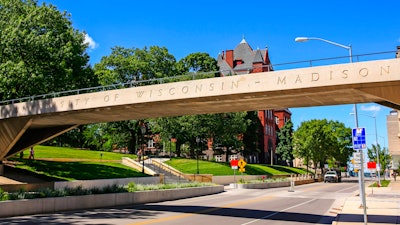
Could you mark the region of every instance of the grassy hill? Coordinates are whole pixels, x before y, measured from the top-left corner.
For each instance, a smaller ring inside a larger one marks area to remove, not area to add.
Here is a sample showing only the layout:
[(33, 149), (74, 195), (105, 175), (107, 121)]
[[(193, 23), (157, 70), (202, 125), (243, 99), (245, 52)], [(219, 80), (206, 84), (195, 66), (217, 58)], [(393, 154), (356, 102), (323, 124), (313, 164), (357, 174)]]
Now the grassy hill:
[[(245, 167), (245, 172), (242, 174), (251, 175), (277, 175), (300, 174), (306, 174), (306, 170), (291, 167), (279, 166), (271, 166), (259, 164), (247, 164)], [(206, 161), (198, 160), (199, 168), (199, 172), (202, 174), (212, 174), (216, 176), (221, 175), (234, 175), (234, 171), (231, 167), (229, 163), (222, 163)], [(165, 162), (169, 165), (179, 170), (184, 173), (191, 174), (197, 173), (197, 160), (191, 159), (173, 158), (172, 160)], [(238, 171), (235, 172), (238, 173)]]
[[(121, 157), (128, 157), (136, 159), (136, 155), (86, 150), (70, 148), (45, 146), (35, 146), (35, 160), (28, 159), (29, 155), (29, 150), (25, 151), (24, 158), (15, 157), (11, 159), (11, 164), (20, 169), (38, 174), (42, 177), (44, 176), (51, 180), (81, 180), (104, 179), (145, 176), (141, 172), (121, 164)], [(244, 174), (251, 175), (274, 175), (303, 174), (307, 172), (301, 169), (281, 166), (271, 166), (255, 164), (247, 164), (245, 168), (246, 170)], [(199, 160), (199, 172), (203, 174), (213, 174), (214, 176), (223, 175), (232, 175), (235, 173), (228, 163), (223, 163), (204, 161)], [(197, 173), (197, 160), (192, 159), (174, 158), (170, 161), (167, 161), (168, 164), (184, 173), (193, 174)]]
[(38, 174), (42, 177), (47, 177), (47, 180), (80, 180), (103, 179), (134, 177), (145, 176), (141, 172), (121, 164), (122, 157), (136, 158), (136, 156), (131, 154), (125, 154), (109, 152), (95, 151), (70, 148), (46, 146), (35, 146), (35, 160), (28, 159), (29, 155), (29, 150), (25, 151), (23, 159), (16, 157), (12, 158), (12, 165), (21, 170), (21, 169)]

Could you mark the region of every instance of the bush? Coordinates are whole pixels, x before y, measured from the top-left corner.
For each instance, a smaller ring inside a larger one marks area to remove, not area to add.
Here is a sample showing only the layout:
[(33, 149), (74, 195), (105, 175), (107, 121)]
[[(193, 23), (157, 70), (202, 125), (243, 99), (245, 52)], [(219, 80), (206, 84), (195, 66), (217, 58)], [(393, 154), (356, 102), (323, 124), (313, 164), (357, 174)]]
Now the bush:
[(4, 201), (9, 200), (9, 196), (7, 192), (4, 192), (0, 187), (0, 201)]
[(73, 188), (67, 188), (60, 190), (42, 189), (35, 192), (27, 192), (21, 189), (17, 192), (10, 193), (3, 191), (0, 187), (0, 201), (27, 199), (39, 198), (54, 197), (76, 196), (95, 194), (115, 193), (132, 192), (138, 191), (157, 190), (169, 189), (184, 188), (192, 187), (209, 186), (213, 186), (216, 184), (208, 183), (199, 183), (195, 182), (189, 183), (158, 184), (159, 185), (138, 185), (133, 182), (129, 182), (127, 186), (120, 186), (115, 184), (110, 186), (107, 186), (101, 189), (97, 188), (88, 189), (84, 189), (80, 186)]

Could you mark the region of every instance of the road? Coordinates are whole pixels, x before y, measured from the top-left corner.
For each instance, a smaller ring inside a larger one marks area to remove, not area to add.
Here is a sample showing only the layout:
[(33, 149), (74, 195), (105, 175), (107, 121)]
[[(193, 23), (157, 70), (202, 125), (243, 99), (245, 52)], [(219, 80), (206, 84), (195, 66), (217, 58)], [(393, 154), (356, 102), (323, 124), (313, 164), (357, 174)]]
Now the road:
[(214, 195), (150, 204), (101, 209), (86, 210), (53, 214), (34, 215), (1, 219), (0, 225), (6, 224), (10, 225), (35, 224), (67, 224), (71, 225), (80, 224), (115, 225), (141, 225), (148, 224), (179, 225), (202, 225), (221, 224), (232, 225), (289, 224), (293, 225), (308, 224), (331, 224), (335, 218), (346, 198), (353, 195), (353, 192), (358, 190), (358, 183), (316, 183), (306, 185), (296, 186), (293, 190), (286, 188), (263, 189), (259, 190), (251, 189), (228, 189), (222, 193)]

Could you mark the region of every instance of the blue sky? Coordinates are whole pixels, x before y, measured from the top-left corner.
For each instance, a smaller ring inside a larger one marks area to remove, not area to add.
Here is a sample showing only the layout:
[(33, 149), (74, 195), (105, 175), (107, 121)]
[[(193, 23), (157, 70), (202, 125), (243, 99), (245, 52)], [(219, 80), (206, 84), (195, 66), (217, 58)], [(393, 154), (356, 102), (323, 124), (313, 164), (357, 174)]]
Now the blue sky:
[[(205, 52), (216, 58), (222, 50), (234, 49), (244, 37), (253, 49), (268, 47), (272, 64), (342, 56), (348, 56), (348, 50), (319, 41), (311, 41), (299, 44), (293, 40), (300, 36), (323, 38), (346, 46), (352, 44), (353, 55), (391, 51), (395, 51), (400, 42), (400, 19), (398, 9), (400, 5), (399, 0), (377, 1), (350, 1), (346, 0), (326, 1), (269, 1), (265, 0), (229, 1), (214, 1), (210, 0), (194, 1), (171, 0), (167, 1), (140, 1), (126, 0), (102, 1), (86, 0), (82, 1), (44, 0), (44, 2), (54, 5), (60, 10), (70, 12), (74, 28), (87, 33), (90, 46), (89, 53), (92, 65), (99, 62), (101, 57), (109, 55), (112, 47), (119, 46), (130, 48), (142, 48), (146, 46), (157, 46), (166, 47), (178, 60), (194, 52)], [(353, 128), (355, 124), (354, 116), (350, 115), (353, 111), (353, 105), (302, 108), (291, 108), (293, 121), (296, 129), (303, 120), (320, 119), (338, 120)], [(370, 104), (358, 104), (359, 126), (366, 128), (368, 145), (375, 143), (374, 119), (370, 116), (377, 116), (378, 142), (387, 147), (386, 115), (390, 112), (389, 108), (372, 103)], [(381, 57), (394, 58), (392, 53)]]

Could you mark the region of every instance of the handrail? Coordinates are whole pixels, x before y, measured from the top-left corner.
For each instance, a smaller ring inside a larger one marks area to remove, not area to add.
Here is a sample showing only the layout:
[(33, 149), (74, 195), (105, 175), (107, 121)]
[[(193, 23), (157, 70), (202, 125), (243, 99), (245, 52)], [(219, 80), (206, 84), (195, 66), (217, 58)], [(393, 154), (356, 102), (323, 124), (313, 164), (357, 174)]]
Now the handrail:
[[(19, 103), (58, 97), (74, 95), (86, 93), (97, 92), (126, 88), (138, 87), (139, 86), (144, 86), (148, 84), (161, 84), (165, 83), (176, 82), (175, 79), (179, 81), (185, 78), (188, 80), (202, 79), (202, 76), (207, 75), (228, 72), (232, 72), (224, 70), (219, 71), (203, 72), (191, 72), (190, 74), (159, 78), (152, 79), (146, 80), (133, 80), (129, 82), (109, 85), (104, 86), (90, 87), (72, 90), (56, 92), (45, 94), (30, 96), (19, 98), (0, 101), (0, 105), (5, 105)], [(321, 62), (342, 59), (348, 59), (348, 56), (339, 56), (341, 57), (321, 58), (323, 59), (307, 60), (283, 63), (266, 65), (261, 67), (268, 67), (273, 70), (273, 68), (280, 67), (302, 64), (307, 63), (311, 67), (313, 66), (313, 62)], [(354, 61), (361, 62), (360, 58), (369, 56), (373, 56), (385, 54), (395, 54), (397, 51), (384, 51), (386, 52), (369, 53), (365, 54), (353, 55), (352, 57), (358, 59)], [(240, 71), (249, 70), (255, 69), (253, 66), (248, 68), (241, 68)], [(234, 74), (232, 75), (240, 75), (233, 70)]]

